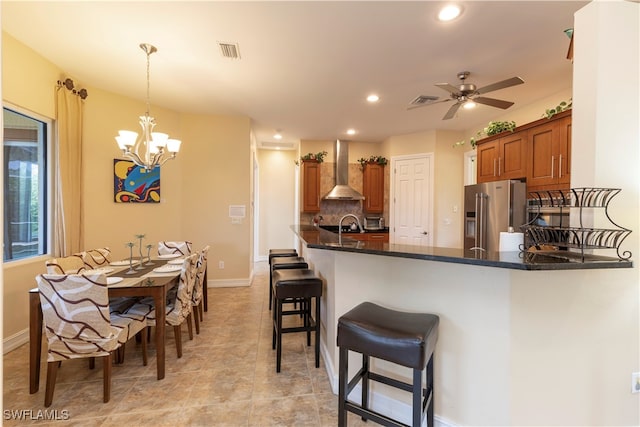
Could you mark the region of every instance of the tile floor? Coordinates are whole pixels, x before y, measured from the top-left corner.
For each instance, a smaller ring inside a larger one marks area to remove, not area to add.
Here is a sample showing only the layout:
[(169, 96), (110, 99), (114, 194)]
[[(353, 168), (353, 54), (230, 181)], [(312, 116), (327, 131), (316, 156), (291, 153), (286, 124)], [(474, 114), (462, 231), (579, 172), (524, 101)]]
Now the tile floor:
[[(127, 343), (125, 364), (113, 366), (111, 401), (102, 403), (102, 366), (98, 360), (95, 370), (89, 370), (87, 360), (66, 361), (62, 365), (58, 373), (53, 403), (49, 410), (67, 411), (69, 419), (65, 421), (23, 420), (2, 420), (5, 426), (32, 424), (44, 425), (113, 426), (127, 425), (182, 426), (337, 426), (337, 398), (332, 392), (322, 359), (320, 368), (315, 369), (313, 347), (305, 347), (305, 333), (284, 335), (282, 373), (275, 374), (275, 352), (271, 348), (272, 323), (268, 303), (268, 263), (258, 263), (252, 286), (236, 288), (214, 288), (209, 290), (209, 309), (201, 326), (201, 333), (190, 341), (183, 325), (183, 357), (177, 360), (172, 329), (167, 329), (166, 378), (156, 381), (155, 347), (149, 344), (149, 366), (143, 367), (140, 346), (133, 341)], [(43, 356), (39, 392), (30, 396), (28, 388), (28, 344), (4, 355), (3, 410), (10, 410), (33, 410), (34, 417), (43, 407), (47, 358)], [(364, 425), (356, 415), (349, 414), (349, 426)]]

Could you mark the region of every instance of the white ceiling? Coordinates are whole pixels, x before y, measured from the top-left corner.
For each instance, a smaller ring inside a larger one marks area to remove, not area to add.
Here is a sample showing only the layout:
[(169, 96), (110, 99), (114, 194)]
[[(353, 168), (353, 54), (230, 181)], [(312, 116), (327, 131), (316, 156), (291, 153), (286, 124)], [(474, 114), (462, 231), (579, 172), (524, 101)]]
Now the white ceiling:
[[(138, 46), (142, 42), (154, 44), (159, 51), (151, 56), (151, 103), (177, 111), (207, 114), (241, 114), (251, 117), (258, 142), (271, 141), (276, 130), (281, 129), (285, 140), (345, 138), (348, 127), (358, 129), (351, 140), (377, 142), (390, 136), (431, 129), (463, 130), (501, 114), (502, 110), (480, 105), (472, 111), (460, 110), (453, 120), (442, 121), (451, 101), (408, 111), (407, 106), (417, 95), (449, 96), (433, 83), (457, 83), (456, 73), (465, 70), (473, 72), (468, 80), (479, 87), (519, 75), (526, 83), (491, 93), (487, 96), (516, 102), (512, 110), (571, 87), (572, 65), (566, 58), (569, 40), (562, 31), (573, 26), (573, 13), (588, 2), (580, 1), (462, 1), (463, 13), (455, 22), (443, 23), (436, 21), (437, 10), (446, 2), (432, 1), (375, 1), (224, 2), (202, 1), (117, 2), (105, 1), (75, 2), (42, 1), (1, 1), (3, 29), (64, 70), (78, 83), (145, 100), (146, 56)], [(217, 42), (239, 43), (241, 60), (222, 58)], [(373, 91), (382, 98), (377, 105), (368, 104), (364, 98)]]

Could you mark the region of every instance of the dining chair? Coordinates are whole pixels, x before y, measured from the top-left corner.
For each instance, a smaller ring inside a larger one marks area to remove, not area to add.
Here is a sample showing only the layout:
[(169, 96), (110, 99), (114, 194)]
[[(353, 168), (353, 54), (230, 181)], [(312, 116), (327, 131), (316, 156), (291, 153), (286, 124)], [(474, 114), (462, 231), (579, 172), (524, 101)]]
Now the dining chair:
[(78, 254), (82, 259), (87, 269), (93, 269), (108, 266), (112, 260), (111, 255), (111, 250), (107, 247), (102, 248), (96, 248), (81, 252)]
[(189, 241), (159, 241), (158, 244), (158, 255), (168, 255), (173, 254), (186, 255), (190, 255), (192, 252), (192, 243)]
[(210, 247), (208, 244), (200, 251), (196, 265), (196, 279), (192, 296), (192, 306), (193, 308), (196, 334), (199, 334), (200, 330), (200, 322), (203, 321), (203, 294), (204, 286), (206, 286), (205, 280), (207, 265), (207, 258)]
[[(178, 286), (175, 299), (167, 303), (166, 310), (166, 325), (173, 327), (178, 359), (182, 357), (182, 338), (181, 327), (183, 323), (187, 323), (190, 339), (193, 339), (192, 314), (192, 295), (196, 280), (198, 254), (192, 254), (185, 258), (182, 264)], [(147, 326), (156, 326), (155, 308), (154, 303), (152, 298), (145, 298), (136, 304), (127, 311), (131, 315), (136, 315), (147, 319)]]
[(56, 258), (45, 261), (45, 265), (47, 270), (47, 274), (76, 274), (86, 269), (86, 267), (82, 259), (79, 255), (76, 254), (65, 257)]
[[(50, 274), (38, 275), (36, 279), (38, 286), (45, 330), (48, 342), (47, 375), (45, 397), (45, 407), (49, 407), (52, 402), (58, 368), (62, 361), (71, 359), (103, 357), (103, 402), (108, 402), (110, 398), (112, 353), (130, 338), (139, 332), (146, 332), (146, 323), (133, 320), (109, 312), (107, 279), (103, 273), (90, 273), (88, 274), (64, 274), (60, 275)], [(143, 347), (144, 358), (146, 359), (146, 347)]]

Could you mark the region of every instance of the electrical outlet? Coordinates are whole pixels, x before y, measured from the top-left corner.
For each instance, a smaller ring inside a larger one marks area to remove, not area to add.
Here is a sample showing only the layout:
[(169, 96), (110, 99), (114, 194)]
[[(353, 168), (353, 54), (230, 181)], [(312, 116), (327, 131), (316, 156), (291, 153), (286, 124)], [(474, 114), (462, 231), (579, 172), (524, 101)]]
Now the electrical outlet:
[(640, 393), (640, 372), (634, 372), (636, 373), (632, 373), (632, 379), (631, 392), (634, 393)]
[(224, 261), (220, 260), (222, 261), (219, 261), (219, 269), (224, 269)]

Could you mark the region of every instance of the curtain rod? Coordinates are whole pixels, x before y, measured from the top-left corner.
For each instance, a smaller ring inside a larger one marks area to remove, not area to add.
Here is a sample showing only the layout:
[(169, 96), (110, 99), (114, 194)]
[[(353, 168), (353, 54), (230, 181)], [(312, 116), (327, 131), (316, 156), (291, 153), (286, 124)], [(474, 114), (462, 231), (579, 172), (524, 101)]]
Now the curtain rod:
[(72, 79), (68, 78), (63, 81), (59, 80), (57, 81), (58, 87), (59, 88), (63, 86), (67, 89), (71, 91), (72, 91), (72, 93), (77, 95), (83, 100), (87, 98), (88, 94), (87, 90), (83, 88), (78, 90), (74, 90), (74, 83)]

